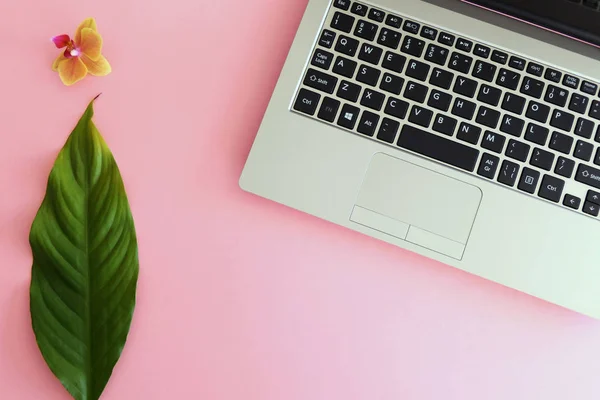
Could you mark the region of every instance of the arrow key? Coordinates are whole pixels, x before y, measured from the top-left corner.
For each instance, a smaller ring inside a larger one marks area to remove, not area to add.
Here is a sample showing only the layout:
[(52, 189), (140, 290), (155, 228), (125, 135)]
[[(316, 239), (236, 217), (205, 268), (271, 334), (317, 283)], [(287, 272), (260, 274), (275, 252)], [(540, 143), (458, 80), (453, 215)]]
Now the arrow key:
[(590, 202), (586, 202), (584, 205), (583, 212), (590, 215), (598, 217), (597, 216), (599, 215), (600, 207), (599, 205)]
[(587, 202), (588, 202), (600, 205), (600, 193), (590, 190), (589, 192), (588, 190), (587, 199), (586, 197)]
[(563, 205), (573, 209), (579, 209), (579, 208), (581, 204), (581, 199), (572, 195), (568, 194), (566, 194), (563, 202)]

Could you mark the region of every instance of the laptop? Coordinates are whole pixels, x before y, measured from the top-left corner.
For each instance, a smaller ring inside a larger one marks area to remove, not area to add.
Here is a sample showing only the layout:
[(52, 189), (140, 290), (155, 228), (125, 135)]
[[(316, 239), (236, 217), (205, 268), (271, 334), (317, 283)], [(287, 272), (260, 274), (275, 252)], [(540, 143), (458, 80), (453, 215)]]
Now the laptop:
[[(527, 1), (459, 0), (310, 0), (240, 178), (241, 189), (399, 247), (585, 315), (600, 318), (600, 114), (598, 28), (581, 29), (577, 15), (591, 15), (600, 27), (598, 2), (562, 0)], [(555, 10), (551, 16), (545, 14), (548, 8)]]

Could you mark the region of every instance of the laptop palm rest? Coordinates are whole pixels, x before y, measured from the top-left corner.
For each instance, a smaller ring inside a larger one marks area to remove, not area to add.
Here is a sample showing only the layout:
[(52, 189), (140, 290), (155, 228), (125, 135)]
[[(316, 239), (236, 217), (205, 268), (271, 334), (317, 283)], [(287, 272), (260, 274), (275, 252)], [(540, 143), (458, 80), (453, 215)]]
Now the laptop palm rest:
[(360, 190), (356, 203), (349, 220), (359, 224), (456, 259), (461, 260), (482, 198), (482, 191), (477, 187), (382, 153), (377, 153), (373, 157)]

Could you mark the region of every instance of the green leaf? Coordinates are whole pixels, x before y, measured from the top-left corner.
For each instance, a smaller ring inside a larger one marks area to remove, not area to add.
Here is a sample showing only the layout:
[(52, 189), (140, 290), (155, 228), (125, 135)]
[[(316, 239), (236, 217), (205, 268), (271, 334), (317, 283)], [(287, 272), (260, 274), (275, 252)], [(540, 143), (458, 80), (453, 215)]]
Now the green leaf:
[(92, 121), (94, 105), (92, 101), (60, 152), (50, 173), (45, 197), (32, 224), (30, 238), (33, 260), (30, 294), (30, 306), (32, 325), (40, 351), (51, 370), (76, 400), (95, 400), (100, 397), (124, 348), (134, 312), (139, 265), (136, 234), (134, 224), (120, 172), (111, 152)]

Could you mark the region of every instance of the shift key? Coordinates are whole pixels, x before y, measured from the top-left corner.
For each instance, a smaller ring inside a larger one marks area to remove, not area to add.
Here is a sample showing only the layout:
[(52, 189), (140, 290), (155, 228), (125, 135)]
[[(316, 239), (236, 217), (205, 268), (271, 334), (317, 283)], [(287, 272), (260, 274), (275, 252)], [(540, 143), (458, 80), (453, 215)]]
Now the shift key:
[(600, 189), (600, 170), (583, 164), (580, 164), (577, 171), (576, 178), (575, 176), (576, 181), (589, 185), (598, 189)]
[(329, 75), (311, 68), (308, 70), (304, 80), (304, 84), (315, 89), (323, 91), (332, 94), (334, 90), (338, 80), (336, 77)]

